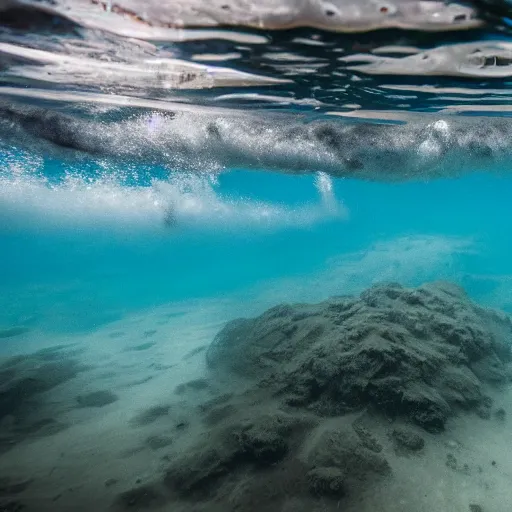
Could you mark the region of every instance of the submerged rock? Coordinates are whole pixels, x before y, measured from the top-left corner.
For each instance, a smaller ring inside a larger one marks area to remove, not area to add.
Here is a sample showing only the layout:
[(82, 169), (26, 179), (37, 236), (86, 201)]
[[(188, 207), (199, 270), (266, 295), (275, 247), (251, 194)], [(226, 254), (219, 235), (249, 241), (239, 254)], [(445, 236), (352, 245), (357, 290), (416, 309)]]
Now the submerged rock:
[(206, 443), (200, 443), (189, 451), (185, 456), (176, 460), (166, 473), (165, 482), (168, 486), (181, 496), (206, 495), (215, 489), (219, 480), (239, 468), (266, 468), (274, 466), (285, 458), (290, 447), (311, 423), (282, 413), (260, 414), (255, 413), (250, 417), (224, 425), (210, 432)]
[(285, 416), (277, 415), (267, 415), (246, 423), (237, 431), (234, 434), (239, 444), (240, 453), (244, 455), (249, 460), (253, 461), (259, 465), (270, 465), (283, 459), (288, 451), (287, 437), (290, 433), (294, 425), (294, 420)]
[(307, 475), (309, 484), (310, 491), (316, 496), (342, 496), (345, 494), (344, 485), (345, 476), (339, 468), (335, 467), (320, 467), (309, 471)]
[(162, 493), (154, 487), (149, 485), (144, 485), (122, 493), (118, 497), (117, 502), (120, 508), (132, 510), (140, 510), (151, 509), (155, 507), (158, 507), (165, 503), (165, 499)]
[(225, 476), (235, 467), (238, 453), (235, 447), (222, 442), (215, 442), (211, 447), (203, 446), (198, 446), (190, 453), (176, 461), (173, 464), (167, 471), (164, 480), (165, 484), (181, 498), (189, 498), (195, 495), (203, 496), (208, 494), (219, 479)]
[(315, 305), (285, 305), (274, 307), (256, 319), (242, 319), (231, 322), (221, 331), (207, 351), (207, 362), (212, 370), (223, 371), (254, 379), (280, 398), (287, 406), (307, 408), (325, 416), (342, 414), (371, 405), (390, 417), (405, 417), (429, 431), (436, 432), (442, 430), (448, 417), (457, 409), (479, 408), (484, 402), (483, 385), (506, 383), (510, 375), (512, 323), (508, 316), (475, 305), (459, 287), (445, 282), (438, 282), (410, 289), (394, 284), (375, 286), (362, 293), (360, 297), (337, 297)]
[(145, 443), (153, 450), (158, 450), (166, 447), (172, 444), (174, 440), (170, 437), (165, 435), (155, 435), (147, 438)]
[(116, 402), (118, 399), (117, 395), (107, 390), (100, 390), (98, 391), (92, 392), (85, 395), (81, 395), (77, 397), (77, 401), (80, 407), (103, 407), (112, 403)]
[[(163, 477), (169, 502), (183, 505), (183, 510), (258, 512), (287, 512), (334, 511), (360, 504), (372, 487), (393, 478), (392, 466), (397, 457), (423, 453), (425, 442), (421, 429), (440, 433), (451, 414), (494, 410), (486, 389), (508, 381), (511, 359), (512, 323), (508, 317), (474, 305), (460, 288), (446, 283), (435, 283), (410, 290), (394, 284), (373, 287), (357, 297), (337, 297), (316, 305), (283, 305), (272, 308), (258, 318), (232, 321), (220, 332), (206, 352), (209, 380), (196, 380), (179, 387), (176, 392), (202, 397), (194, 411), (209, 431), (199, 433), (193, 428), (187, 430), (190, 442), (172, 458)], [(469, 476), (475, 469), (448, 454), (445, 467)]]
[(503, 422), (505, 421), (506, 417), (506, 412), (503, 408), (499, 408), (499, 409), (495, 411), (494, 415), (497, 420)]
[(320, 436), (311, 451), (308, 458), (311, 465), (316, 468), (321, 467), (335, 467), (343, 472), (348, 482), (353, 484), (359, 481), (367, 481), (372, 477), (384, 476), (391, 473), (391, 469), (386, 459), (382, 456), (367, 448), (360, 440), (353, 431), (346, 429), (335, 429), (331, 430), (325, 430)]
[(14, 358), (3, 364), (0, 369), (0, 419), (9, 414), (14, 414), (26, 404), (28, 400), (32, 400), (37, 396), (75, 377), (80, 369), (74, 361), (68, 360), (48, 363), (35, 356), (28, 356), (22, 360)]
[(53, 435), (68, 427), (59, 421), (53, 417), (57, 411), (49, 411), (47, 406), (50, 402), (48, 392), (74, 378), (85, 368), (58, 347), (40, 351), (33, 354), (12, 357), (0, 363), (0, 451), (6, 451), (27, 437)]
[(169, 414), (170, 410), (170, 406), (166, 405), (157, 405), (142, 411), (130, 420), (131, 425), (137, 427), (149, 425), (155, 422), (160, 418), (165, 416)]
[(3, 512), (21, 512), (26, 509), (25, 505), (22, 503), (18, 501), (14, 501), (8, 500), (10, 501), (0, 501), (0, 510)]
[(24, 492), (29, 486), (32, 483), (32, 479), (17, 478), (13, 478), (8, 476), (0, 476), (0, 497), (4, 497)]
[(396, 444), (397, 448), (404, 449), (415, 452), (422, 450), (424, 448), (425, 442), (423, 438), (419, 435), (413, 431), (409, 429), (401, 428), (395, 428), (392, 433), (392, 437)]

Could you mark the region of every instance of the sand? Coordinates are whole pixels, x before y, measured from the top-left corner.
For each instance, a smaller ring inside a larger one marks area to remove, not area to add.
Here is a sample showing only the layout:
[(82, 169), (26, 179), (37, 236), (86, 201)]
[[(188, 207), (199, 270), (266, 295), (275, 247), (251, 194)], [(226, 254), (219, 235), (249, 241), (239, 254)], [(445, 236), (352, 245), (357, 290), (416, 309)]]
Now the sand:
[[(214, 309), (173, 305), (130, 316), (88, 334), (50, 336), (33, 331), (12, 332), (4, 338), (0, 393), (0, 511), (120, 511), (127, 510), (198, 511), (321, 511), (342, 510), (347, 512), (508, 511), (512, 498), (512, 463), (510, 418), (512, 397), (508, 374), (499, 382), (475, 375), (478, 399), (456, 400), (444, 397), (449, 406), (440, 429), (423, 423), (409, 409), (392, 412), (368, 397), (349, 408), (325, 411), (334, 404), (329, 385), (311, 401), (290, 402), (291, 392), (285, 385), (309, 359), (313, 344), (324, 343), (322, 335), (298, 344), (299, 328), (289, 331), (285, 360), (267, 358), (277, 350), (250, 322), (267, 322), (269, 313), (248, 322), (253, 336), (240, 338), (241, 350), (219, 355), (219, 345), (233, 342), (222, 328), (226, 319)], [(477, 307), (454, 288), (436, 289), (427, 309), (447, 290), (456, 293), (445, 304), (457, 304), (455, 318), (465, 318), (466, 326), (496, 318)], [(367, 303), (387, 289), (401, 296), (415, 291), (386, 288), (367, 291)], [(266, 351), (267, 363), (250, 372), (259, 347)], [(388, 299), (385, 307), (393, 312), (398, 298)], [(15, 389), (17, 401), (7, 400)], [(371, 306), (383, 311), (382, 301)], [(443, 333), (434, 343), (442, 345)]]

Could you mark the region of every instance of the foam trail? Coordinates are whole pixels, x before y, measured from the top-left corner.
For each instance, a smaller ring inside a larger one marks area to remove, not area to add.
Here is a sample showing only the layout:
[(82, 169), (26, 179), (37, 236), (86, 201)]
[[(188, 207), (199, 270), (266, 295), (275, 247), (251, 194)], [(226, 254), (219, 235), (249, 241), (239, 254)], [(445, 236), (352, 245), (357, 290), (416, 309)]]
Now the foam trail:
[(445, 117), (419, 116), (404, 124), (351, 123), (344, 121), (309, 120), (300, 115), (257, 114), (218, 110), (210, 112), (177, 107), (169, 112), (152, 112), (119, 120), (119, 111), (116, 118), (98, 121), (67, 115), (46, 109), (24, 107), (17, 105), (3, 105), (0, 109), (0, 136), (5, 142), (64, 159), (74, 159), (86, 156), (149, 164), (189, 170), (249, 169), (266, 170), (295, 174), (322, 172), (332, 176), (384, 181), (393, 181), (454, 176), (473, 171), (509, 172), (512, 166), (512, 124), (508, 118), (486, 117)]
[(120, 181), (121, 171), (108, 167), (100, 178), (93, 180), (86, 177), (69, 174), (57, 183), (49, 183), (46, 178), (37, 176), (37, 160), (29, 159), (24, 162), (9, 158), (11, 169), (0, 176), (0, 229), (5, 230), (36, 226), (48, 228), (68, 226), (74, 229), (142, 230), (164, 233), (185, 227), (198, 229), (211, 228), (217, 230), (242, 228), (248, 226), (253, 228), (276, 229), (293, 226), (306, 226), (333, 218), (343, 218), (347, 211), (332, 197), (327, 203), (323, 200), (316, 204), (308, 204), (297, 207), (221, 195), (215, 177), (208, 175), (173, 175), (167, 180), (153, 179), (149, 186), (128, 186)]

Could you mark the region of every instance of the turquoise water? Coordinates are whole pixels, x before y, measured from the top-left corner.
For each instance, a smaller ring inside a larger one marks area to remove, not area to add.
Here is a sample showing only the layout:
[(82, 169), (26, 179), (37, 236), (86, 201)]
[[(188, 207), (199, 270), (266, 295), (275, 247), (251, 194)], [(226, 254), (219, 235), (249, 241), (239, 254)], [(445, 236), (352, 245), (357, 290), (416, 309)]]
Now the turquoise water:
[[(288, 279), (298, 290), (295, 300), (322, 299), (333, 293), (352, 293), (380, 280), (392, 280), (411, 285), (443, 276), (464, 286), (475, 299), (486, 304), (511, 310), (509, 254), (512, 242), (509, 207), (512, 179), (482, 173), (461, 178), (394, 184), (371, 183), (347, 179), (332, 179), (332, 191), (323, 195), (316, 185), (316, 176), (295, 177), (241, 170), (220, 175), (213, 184), (207, 177), (196, 180), (179, 201), (190, 203), (177, 224), (168, 228), (151, 210), (152, 197), (143, 197), (155, 189), (146, 183), (123, 184), (115, 181), (90, 191), (63, 184), (31, 191), (26, 202), (3, 205), (2, 240), (3, 251), (1, 324), (8, 325), (30, 323), (32, 327), (59, 331), (92, 329), (127, 313), (169, 302), (247, 293), (271, 280)], [(350, 261), (337, 270), (341, 283), (323, 283), (328, 289), (303, 290), (300, 282), (346, 260)], [(44, 169), (49, 176), (56, 167), (54, 162)]]
[(0, 0), (0, 512), (509, 512), (512, 501), (512, 224), (511, 220), (512, 162), (510, 9), (506, 2), (477, 0), (468, 4), (427, 0), (364, 1), (184, 0), (81, 2), (77, 0)]
[[(237, 373), (217, 373), (210, 362), (227, 322), (242, 317), (252, 318), (279, 304), (316, 303), (334, 296), (369, 294), (372, 286), (390, 282), (411, 288), (439, 280), (460, 285), (477, 304), (512, 313), (510, 193), (512, 180), (506, 173), (473, 172), (459, 177), (388, 183), (335, 177), (319, 172), (297, 177), (269, 170), (234, 169), (229, 172), (191, 174), (164, 168), (83, 159), (77, 165), (24, 151), (4, 154), (0, 211), (0, 320), (5, 379), (1, 393), (0, 468), (5, 476), (5, 503), (23, 504), (30, 511), (77, 511), (146, 510), (220, 512), (338, 510), (341, 501), (347, 511), (420, 512), (431, 510), (467, 512), (469, 504), (505, 512), (509, 507), (510, 431), (506, 417), (512, 400), (506, 384), (484, 386), (472, 372), (469, 385), (454, 380), (454, 412), (433, 427), (413, 411), (407, 418), (381, 416), (368, 404), (340, 413), (337, 406), (325, 415), (312, 404), (304, 409), (261, 397), (258, 383), (254, 400), (250, 385)], [(344, 456), (327, 467), (344, 491), (319, 497), (316, 482), (327, 473), (294, 453), (291, 440), (287, 458), (257, 438), (271, 452), (269, 468), (243, 452), (241, 462), (232, 462), (224, 444), (240, 421), (274, 432), (273, 421), (307, 421), (313, 421), (307, 443), (322, 443), (321, 431), (331, 428)], [(429, 355), (438, 342), (413, 338), (410, 345), (441, 366), (457, 333), (437, 355)], [(479, 318), (462, 298), (452, 309), (463, 308), (456, 333)], [(221, 470), (204, 455), (210, 447), (230, 470)], [(245, 332), (241, 338), (258, 343), (262, 323)], [(202, 472), (215, 480), (218, 491), (203, 485)], [(231, 481), (254, 482), (243, 494)], [(235, 367), (240, 356), (235, 346), (227, 358)], [(283, 375), (295, 356), (290, 355), (276, 372)], [(351, 475), (351, 466), (364, 475), (363, 485)], [(305, 342), (291, 337), (290, 354)], [(397, 319), (411, 305), (404, 303), (395, 310)], [(415, 490), (419, 484), (425, 488), (420, 505)], [(353, 433), (369, 432), (360, 445)], [(483, 397), (471, 402), (475, 384)], [(457, 380), (467, 370), (453, 367)], [(383, 353), (390, 349), (380, 337)], [(259, 484), (271, 494), (260, 495)], [(290, 370), (290, 380), (300, 370)]]

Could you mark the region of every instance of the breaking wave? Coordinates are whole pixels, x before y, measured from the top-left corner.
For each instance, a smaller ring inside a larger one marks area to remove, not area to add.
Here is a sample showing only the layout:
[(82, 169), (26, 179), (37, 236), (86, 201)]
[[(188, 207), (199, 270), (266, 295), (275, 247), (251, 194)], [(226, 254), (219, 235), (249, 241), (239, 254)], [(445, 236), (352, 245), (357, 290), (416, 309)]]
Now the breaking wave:
[(60, 159), (103, 158), (163, 166), (176, 170), (196, 172), (242, 169), (268, 170), (296, 174), (323, 172), (334, 176), (384, 181), (398, 181), (452, 176), (474, 171), (509, 172), (512, 144), (512, 125), (506, 117), (464, 117), (429, 115), (402, 115), (402, 122), (390, 122), (383, 113), (381, 122), (318, 119), (313, 116), (244, 113), (221, 109), (213, 111), (177, 105), (167, 106), (168, 110), (128, 116), (124, 111), (115, 110), (94, 121), (48, 109), (4, 105), (1, 109), (0, 133), (5, 141), (48, 154)]
[(305, 226), (335, 218), (343, 218), (348, 214), (342, 203), (335, 198), (329, 176), (320, 173), (317, 179), (318, 199), (315, 203), (295, 206), (261, 201), (221, 192), (218, 177), (214, 174), (196, 174), (170, 173), (166, 179), (148, 176), (146, 185), (135, 183), (130, 185), (125, 182), (134, 176), (130, 169), (104, 165), (95, 179), (72, 168), (65, 171), (62, 176), (49, 177), (42, 172), (43, 160), (24, 154), (12, 154), (4, 160), (4, 169), (0, 176), (0, 224), (3, 230), (11, 230), (20, 226), (57, 227), (125, 229), (141, 228), (166, 233), (185, 227), (225, 229), (234, 229), (246, 226), (272, 229), (296, 226)]

